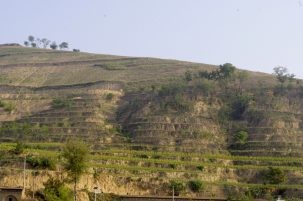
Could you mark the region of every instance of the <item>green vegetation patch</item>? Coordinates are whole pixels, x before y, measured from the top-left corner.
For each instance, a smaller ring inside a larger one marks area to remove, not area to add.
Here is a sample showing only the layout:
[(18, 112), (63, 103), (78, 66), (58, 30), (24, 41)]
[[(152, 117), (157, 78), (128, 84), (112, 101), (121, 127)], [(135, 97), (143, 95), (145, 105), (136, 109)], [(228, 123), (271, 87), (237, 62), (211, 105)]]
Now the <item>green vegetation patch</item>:
[(7, 112), (12, 112), (16, 107), (13, 103), (5, 101), (0, 100), (0, 108), (1, 108), (5, 109), (3, 110)]
[(74, 101), (70, 99), (64, 98), (66, 99), (59, 98), (57, 98), (53, 100), (52, 103), (52, 107), (57, 109), (64, 108), (69, 108), (73, 106), (74, 105)]

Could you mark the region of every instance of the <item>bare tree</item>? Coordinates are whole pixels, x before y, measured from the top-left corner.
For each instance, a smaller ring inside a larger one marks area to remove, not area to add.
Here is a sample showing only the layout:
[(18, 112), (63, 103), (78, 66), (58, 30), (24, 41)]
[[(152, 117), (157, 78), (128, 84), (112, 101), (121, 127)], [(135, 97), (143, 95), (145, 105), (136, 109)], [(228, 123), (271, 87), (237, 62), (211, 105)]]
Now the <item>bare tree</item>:
[(45, 38), (43, 38), (42, 40), (41, 38), (41, 43), (43, 46), (43, 48), (47, 48), (47, 47), (50, 43), (51, 41)]

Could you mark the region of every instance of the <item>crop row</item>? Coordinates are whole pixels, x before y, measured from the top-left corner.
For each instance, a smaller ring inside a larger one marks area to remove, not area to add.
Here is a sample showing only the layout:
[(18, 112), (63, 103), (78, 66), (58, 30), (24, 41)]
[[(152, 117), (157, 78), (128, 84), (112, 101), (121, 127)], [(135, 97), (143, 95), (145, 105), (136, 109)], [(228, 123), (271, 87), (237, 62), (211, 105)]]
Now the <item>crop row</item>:
[[(285, 157), (263, 156), (245, 156), (222, 154), (198, 153), (184, 152), (172, 151), (174, 152), (166, 151), (139, 150), (132, 150), (136, 145), (126, 146), (129, 144), (115, 144), (122, 146), (119, 148), (112, 148), (116, 146), (109, 144), (101, 144), (94, 152), (95, 154), (104, 155), (120, 155), (132, 157), (138, 155), (144, 155), (149, 157), (154, 156), (159, 156), (162, 158), (191, 158), (212, 159), (216, 159), (236, 161), (251, 161), (274, 162), (279, 162), (283, 163), (303, 161), (303, 157)], [(53, 149), (58, 148), (59, 151), (65, 144), (61, 143), (50, 142), (52, 143), (27, 143), (26, 145), (30, 147), (37, 148), (31, 151), (38, 151), (49, 151), (46, 149)], [(13, 149), (16, 143), (1, 143), (0, 146), (1, 149)], [(139, 144), (138, 143), (137, 148), (142, 148), (143, 145)]]
[[(258, 170), (267, 168), (267, 166), (259, 165), (235, 165), (226, 163), (226, 164), (223, 163), (218, 161), (218, 162), (212, 161), (214, 162), (204, 162), (184, 161), (168, 159), (161, 159), (145, 158), (139, 157), (141, 158), (133, 157), (110, 156), (102, 155), (92, 155), (91, 159), (94, 161), (93, 164), (98, 164), (98, 160), (105, 160), (124, 161), (141, 162), (145, 162), (157, 164), (164, 164), (168, 165), (170, 164), (177, 165), (181, 165), (200, 166), (216, 168), (240, 169), (254, 169)], [(54, 156), (52, 157), (56, 156), (60, 153), (56, 151), (39, 150), (35, 149), (28, 149), (29, 154), (30, 153), (38, 153), (39, 155)], [(303, 170), (303, 166), (272, 166), (275, 167), (279, 167), (280, 169), (292, 171), (301, 171)], [(180, 171), (182, 170), (174, 169), (172, 170), (176, 170)], [(142, 167), (137, 167), (137, 168), (141, 168)]]

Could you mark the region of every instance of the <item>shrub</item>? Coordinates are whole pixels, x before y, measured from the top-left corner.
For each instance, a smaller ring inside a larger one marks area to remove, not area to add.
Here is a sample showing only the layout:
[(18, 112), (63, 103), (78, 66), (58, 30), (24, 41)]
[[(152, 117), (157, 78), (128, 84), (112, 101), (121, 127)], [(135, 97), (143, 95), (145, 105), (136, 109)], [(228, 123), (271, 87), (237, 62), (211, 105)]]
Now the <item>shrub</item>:
[(204, 166), (200, 165), (196, 167), (198, 170), (203, 171), (204, 170)]
[(52, 101), (52, 106), (55, 108), (70, 108), (74, 103), (72, 100), (68, 99), (63, 99), (57, 98)]
[(19, 142), (18, 141), (14, 150), (15, 155), (16, 154), (20, 154), (23, 153), (24, 149), (25, 148), (23, 143)]
[(208, 95), (214, 92), (215, 88), (215, 84), (214, 81), (212, 81), (205, 79), (200, 79), (195, 82), (195, 88), (200, 91), (202, 91), (203, 94)]
[(226, 105), (222, 106), (218, 112), (218, 119), (221, 124), (223, 124), (230, 120), (230, 118), (231, 108)]
[(190, 81), (192, 80), (192, 73), (190, 71), (186, 71), (185, 74), (185, 80), (189, 82)]
[(263, 179), (264, 183), (275, 184), (280, 184), (284, 182), (285, 182), (286, 178), (285, 172), (279, 168), (269, 167), (268, 169), (263, 172)]
[(43, 193), (44, 191), (44, 196), (46, 201), (59, 201), (57, 200), (66, 201), (72, 201), (73, 199), (73, 194), (71, 190), (65, 186), (65, 184), (61, 181), (57, 179), (55, 179), (51, 177), (51, 179), (50, 177), (46, 183), (44, 183), (44, 187), (45, 186)]
[(204, 187), (204, 185), (202, 181), (198, 180), (192, 180), (188, 182), (188, 185), (190, 189), (194, 192), (198, 192), (202, 190)]
[(186, 112), (191, 110), (193, 106), (193, 104), (185, 97), (181, 94), (175, 94), (177, 95), (167, 97), (166, 100), (165, 100), (160, 103), (162, 104), (161, 107), (163, 109), (171, 109), (182, 112)]
[(186, 88), (186, 84), (183, 82), (177, 82), (175, 83), (170, 83), (161, 87), (158, 93), (159, 96), (164, 96), (173, 95), (183, 92)]
[(271, 191), (269, 190), (272, 190), (267, 187), (259, 186), (255, 186), (257, 187), (251, 187), (250, 186), (249, 191), (252, 196), (252, 197), (257, 198), (262, 198), (267, 194), (269, 194), (267, 193)]
[(234, 135), (234, 139), (236, 143), (245, 144), (247, 141), (248, 137), (248, 133), (245, 131), (239, 131)]
[(114, 95), (113, 93), (108, 93), (106, 96), (106, 100), (109, 101), (111, 101), (113, 99)]
[(145, 154), (140, 154), (142, 155), (136, 155), (136, 157), (141, 158), (148, 159), (149, 157), (149, 156)]
[(54, 170), (56, 165), (55, 164), (55, 160), (52, 158), (42, 157), (38, 158), (40, 157), (28, 156), (26, 160), (28, 164), (29, 163), (33, 168), (38, 168)]
[(249, 110), (246, 115), (246, 118), (248, 122), (252, 125), (258, 125), (264, 118), (265, 120), (268, 114), (266, 112), (257, 110)]
[(4, 111), (8, 112), (12, 112), (15, 108), (15, 105), (11, 103), (5, 102), (0, 100), (0, 108), (1, 106), (4, 110)]
[(169, 164), (169, 166), (168, 164), (169, 168), (175, 169), (176, 168), (176, 164)]
[(156, 154), (151, 157), (154, 159), (160, 159), (161, 157), (161, 155), (158, 155)]
[(172, 181), (170, 181), (169, 188), (172, 190), (174, 190), (174, 195), (178, 196), (185, 188), (184, 183), (183, 185), (182, 181), (174, 180)]
[(236, 95), (233, 99), (231, 103), (231, 112), (230, 114), (233, 120), (241, 120), (243, 117), (244, 112), (247, 110), (248, 106), (249, 103), (251, 98), (247, 95)]
[(233, 77), (236, 69), (233, 65), (229, 63), (225, 63), (225, 64), (219, 66), (219, 69), (216, 70), (211, 72), (203, 71), (199, 72), (199, 77), (204, 78), (206, 78), (210, 80), (218, 80), (229, 79)]

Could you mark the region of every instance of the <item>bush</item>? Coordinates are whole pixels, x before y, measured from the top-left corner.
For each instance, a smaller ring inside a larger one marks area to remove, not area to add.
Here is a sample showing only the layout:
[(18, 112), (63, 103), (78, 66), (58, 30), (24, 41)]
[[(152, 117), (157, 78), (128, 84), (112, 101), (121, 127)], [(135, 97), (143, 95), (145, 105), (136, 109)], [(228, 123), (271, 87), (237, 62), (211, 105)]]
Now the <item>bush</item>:
[(182, 112), (186, 112), (191, 110), (193, 106), (192, 102), (188, 100), (187, 99), (186, 97), (181, 94), (177, 94), (173, 96), (171, 96), (166, 98), (166, 100), (161, 101), (161, 108), (167, 110), (167, 109), (171, 109)]
[(188, 185), (190, 189), (194, 192), (198, 192), (202, 190), (204, 187), (204, 183), (203, 185), (202, 181), (198, 180), (193, 180), (189, 181)]
[(55, 161), (53, 158), (40, 157), (40, 158), (38, 157), (30, 156), (26, 158), (27, 163), (28, 163), (34, 168), (38, 168), (54, 170), (56, 168)]
[(177, 83), (172, 83), (165, 85), (161, 87), (158, 93), (159, 96), (162, 96), (175, 95), (182, 92), (186, 89), (186, 84), (183, 82), (175, 82)]
[(51, 179), (50, 177), (46, 183), (44, 183), (44, 187), (45, 186), (43, 193), (44, 191), (44, 199), (47, 201), (73, 201), (73, 194), (71, 190), (65, 186), (65, 184), (61, 181), (57, 179), (55, 179), (51, 177)]
[(192, 78), (192, 73), (190, 71), (186, 71), (185, 74), (185, 80), (189, 82), (190, 81), (194, 78)]
[(199, 72), (199, 77), (204, 78), (206, 78), (210, 80), (218, 80), (229, 79), (233, 77), (236, 69), (233, 65), (229, 63), (225, 63), (225, 64), (219, 66), (219, 69), (216, 70), (211, 72), (203, 71)]
[(266, 194), (268, 194), (269, 193), (271, 189), (270, 189), (267, 187), (259, 186), (255, 186), (257, 187), (251, 187), (250, 186), (249, 191), (253, 198), (264, 198)]
[(268, 169), (263, 172), (263, 179), (264, 183), (275, 184), (280, 184), (286, 181), (286, 176), (284, 171), (279, 168), (269, 167)]
[(234, 136), (234, 140), (236, 143), (245, 144), (247, 141), (248, 137), (248, 133), (245, 131), (238, 131)]
[(174, 195), (178, 196), (185, 188), (184, 184), (180, 181), (174, 180), (172, 181), (170, 181), (169, 189), (170, 188), (172, 190), (174, 190)]
[(236, 95), (233, 99), (231, 103), (231, 112), (230, 114), (233, 120), (241, 120), (243, 117), (244, 112), (247, 110), (248, 106), (249, 103), (251, 98), (247, 95)]
[(247, 110), (246, 118), (249, 123), (249, 124), (257, 126), (256, 125), (260, 124), (262, 120), (267, 118), (268, 114), (266, 112), (257, 110), (249, 110), (248, 112)]
[(55, 108), (70, 108), (74, 103), (72, 100), (68, 99), (63, 99), (57, 98), (52, 101), (52, 106)]
[(14, 150), (15, 155), (16, 154), (20, 154), (23, 153), (25, 147), (23, 143), (19, 142), (18, 141)]
[(113, 99), (114, 95), (113, 93), (108, 93), (106, 96), (106, 100), (109, 101), (111, 101)]
[(204, 170), (204, 166), (200, 165), (196, 167), (198, 170), (203, 171)]
[(201, 91), (202, 91), (203, 94), (208, 95), (214, 92), (215, 90), (215, 85), (214, 81), (212, 81), (205, 79), (200, 79), (195, 82), (195, 89)]
[(8, 112), (12, 112), (15, 108), (15, 105), (11, 103), (5, 102), (0, 100), (0, 108), (1, 106), (4, 110), (4, 111)]
[(142, 155), (136, 155), (136, 157), (146, 159), (150, 158), (149, 157), (149, 156), (145, 154), (140, 154)]

